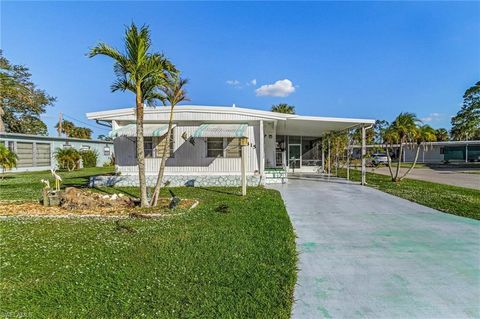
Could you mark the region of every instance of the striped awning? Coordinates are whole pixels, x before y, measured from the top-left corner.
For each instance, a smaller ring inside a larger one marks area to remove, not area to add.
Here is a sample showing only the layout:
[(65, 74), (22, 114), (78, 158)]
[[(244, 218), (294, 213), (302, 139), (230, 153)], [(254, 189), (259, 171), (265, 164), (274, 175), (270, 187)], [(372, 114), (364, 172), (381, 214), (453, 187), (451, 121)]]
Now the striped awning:
[[(168, 130), (168, 124), (144, 124), (143, 128), (144, 132), (143, 136), (158, 136), (156, 137), (162, 136), (166, 134)], [(111, 131), (109, 135), (112, 139), (120, 136), (136, 137), (136, 124), (130, 124)], [(172, 128), (176, 126), (173, 124)]]
[(235, 137), (239, 138), (242, 137), (246, 137), (246, 132), (247, 124), (203, 124), (193, 133), (192, 137)]

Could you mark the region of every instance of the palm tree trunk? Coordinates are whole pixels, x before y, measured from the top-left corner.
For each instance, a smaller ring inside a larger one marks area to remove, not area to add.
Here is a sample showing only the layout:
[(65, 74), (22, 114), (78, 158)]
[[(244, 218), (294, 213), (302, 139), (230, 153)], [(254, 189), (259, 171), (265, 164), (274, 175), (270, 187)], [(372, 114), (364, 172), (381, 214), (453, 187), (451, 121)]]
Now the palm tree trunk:
[(386, 151), (388, 163), (387, 162), (389, 170), (392, 180), (393, 180), (393, 173), (391, 165), (391, 158), (390, 156), (388, 144), (386, 144)]
[(142, 94), (140, 86), (141, 85), (137, 85), (136, 92), (136, 136), (137, 134), (136, 145), (137, 161), (138, 167), (139, 179), (140, 195), (141, 207), (148, 207), (147, 190), (146, 184), (145, 169), (144, 139), (143, 132), (144, 108), (142, 100)]
[(398, 158), (396, 170), (394, 179), (393, 180), (394, 182), (398, 181), (399, 170), (401, 165), (403, 149), (403, 141), (400, 141), (399, 155)]
[(164, 174), (167, 156), (166, 156), (168, 148), (170, 147), (171, 129), (172, 131), (173, 121), (173, 116), (174, 104), (172, 104), (171, 107), (169, 120), (168, 131), (166, 137), (166, 142), (164, 146), (161, 163), (160, 166), (154, 191), (151, 201), (151, 206), (156, 206), (158, 202), (158, 199)]
[(414, 167), (415, 166), (418, 159), (419, 153), (419, 152), (421, 145), (419, 144), (417, 148), (415, 158), (413, 163), (411, 167), (406, 171), (404, 175), (399, 178), (399, 181), (406, 177)]

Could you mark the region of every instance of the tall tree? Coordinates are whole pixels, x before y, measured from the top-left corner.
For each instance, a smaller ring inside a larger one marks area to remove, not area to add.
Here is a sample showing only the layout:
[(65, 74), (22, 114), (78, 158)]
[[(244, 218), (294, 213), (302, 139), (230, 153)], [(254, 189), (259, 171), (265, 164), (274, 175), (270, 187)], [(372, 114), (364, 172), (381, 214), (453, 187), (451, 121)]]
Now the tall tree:
[[(78, 127), (72, 122), (67, 120), (63, 120), (62, 122), (61, 129), (61, 133), (65, 134), (66, 136), (67, 137), (72, 138), (91, 139), (92, 130), (88, 128), (82, 127)], [(58, 129), (60, 126), (58, 122), (54, 127)]]
[(440, 128), (435, 130), (436, 140), (439, 141), (443, 142), (444, 141), (449, 141), (449, 136), (448, 131), (444, 128)]
[(452, 127), (451, 132), (451, 136), (453, 140), (468, 140), (480, 138), (480, 80), (476, 84), (465, 91), (463, 98), (463, 105), (459, 112), (451, 120)]
[(273, 112), (289, 114), (295, 114), (295, 106), (290, 105), (285, 103), (279, 103), (281, 104), (274, 105), (271, 107), (271, 111)]
[(179, 103), (183, 101), (187, 101), (188, 99), (186, 91), (185, 92), (184, 87), (187, 83), (187, 80), (174, 76), (169, 79), (161, 88), (165, 96), (165, 101), (169, 103), (170, 107), (169, 124), (167, 133), (165, 138), (166, 140), (162, 154), (162, 158), (156, 183), (153, 195), (151, 201), (151, 206), (156, 206), (158, 202), (158, 199), (163, 179), (168, 151), (170, 144), (171, 134), (173, 123), (174, 107)]
[(145, 172), (144, 139), (143, 133), (144, 111), (144, 104), (153, 105), (164, 98), (159, 89), (169, 75), (178, 73), (173, 64), (162, 54), (158, 53), (148, 53), (151, 46), (150, 32), (147, 26), (143, 26), (139, 28), (133, 23), (126, 28), (124, 40), (125, 53), (122, 53), (118, 50), (104, 43), (99, 44), (90, 50), (89, 57), (93, 57), (97, 55), (104, 55), (114, 59), (114, 71), (117, 79), (111, 87), (112, 92), (119, 90), (124, 91), (130, 91), (135, 94), (136, 128), (136, 149), (139, 177), (141, 206), (145, 207), (149, 205), (147, 195)]
[(55, 98), (50, 96), (44, 91), (37, 88), (35, 84), (31, 81), (31, 75), (27, 67), (20, 65), (13, 65), (3, 56), (3, 52), (0, 49), (0, 132), (4, 128), (5, 132), (10, 132), (26, 134), (47, 135), (47, 127), (44, 122), (40, 119), (40, 115), (46, 111), (46, 107), (54, 104)]

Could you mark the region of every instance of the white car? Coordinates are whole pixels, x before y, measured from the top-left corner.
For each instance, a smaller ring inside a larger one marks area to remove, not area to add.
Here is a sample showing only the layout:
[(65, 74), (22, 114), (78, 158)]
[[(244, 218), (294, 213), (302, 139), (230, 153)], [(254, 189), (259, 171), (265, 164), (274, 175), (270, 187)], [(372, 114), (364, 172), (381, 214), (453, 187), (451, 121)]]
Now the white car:
[(372, 155), (372, 164), (377, 165), (384, 164), (388, 164), (389, 160), (387, 154), (385, 153), (376, 153)]

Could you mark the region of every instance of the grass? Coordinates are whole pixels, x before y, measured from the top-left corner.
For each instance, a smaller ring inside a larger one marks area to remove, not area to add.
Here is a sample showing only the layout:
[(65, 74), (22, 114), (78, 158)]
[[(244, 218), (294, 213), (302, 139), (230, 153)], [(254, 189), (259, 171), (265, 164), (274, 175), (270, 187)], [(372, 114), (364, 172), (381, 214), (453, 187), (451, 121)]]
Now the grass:
[[(0, 173), (0, 200), (33, 201), (39, 199), (41, 196), (41, 191), (44, 185), (39, 181), (42, 179), (50, 180), (50, 185), (54, 186), (54, 180), (50, 172), (51, 171), (36, 171), (38, 172), (8, 173), (2, 176)], [(88, 185), (89, 179), (90, 176), (114, 173), (113, 172), (113, 167), (96, 167), (92, 168), (86, 168), (79, 170), (69, 172), (67, 171), (59, 171), (58, 174), (63, 178), (62, 187), (75, 186), (80, 187), (84, 187)]]
[[(65, 318), (289, 318), (293, 299), (293, 290), (296, 278), (296, 257), (294, 232), (279, 192), (262, 188), (249, 188), (246, 198), (239, 196), (240, 188), (177, 188), (173, 191), (182, 198), (196, 198), (201, 202), (198, 207), (183, 215), (158, 219), (127, 219), (118, 221), (110, 219), (90, 219), (12, 218), (0, 220), (0, 317)], [(8, 185), (17, 190), (28, 184), (28, 175), (34, 181), (43, 175), (39, 173), (23, 174), (8, 180)], [(98, 170), (83, 170), (75, 173), (64, 174), (66, 183), (83, 182), (87, 174), (98, 173)], [(6, 181), (3, 181), (1, 198), (8, 194), (10, 199), (36, 199), (37, 195), (26, 192), (3, 192)], [(138, 196), (136, 188), (122, 188), (125, 193)], [(228, 208), (221, 212), (216, 209), (222, 204)], [(118, 191), (108, 188), (102, 190), (108, 192)], [(30, 185), (30, 191), (38, 189)]]
[[(367, 182), (369, 186), (377, 188), (380, 190), (411, 201), (451, 214), (462, 216), (474, 219), (480, 220), (480, 190), (466, 188), (418, 180), (406, 179), (396, 183), (392, 182), (390, 176), (367, 172)], [(356, 181), (360, 181), (361, 177), (361, 172), (354, 170), (350, 170), (350, 179)], [(339, 177), (346, 177), (346, 169), (339, 169)]]

